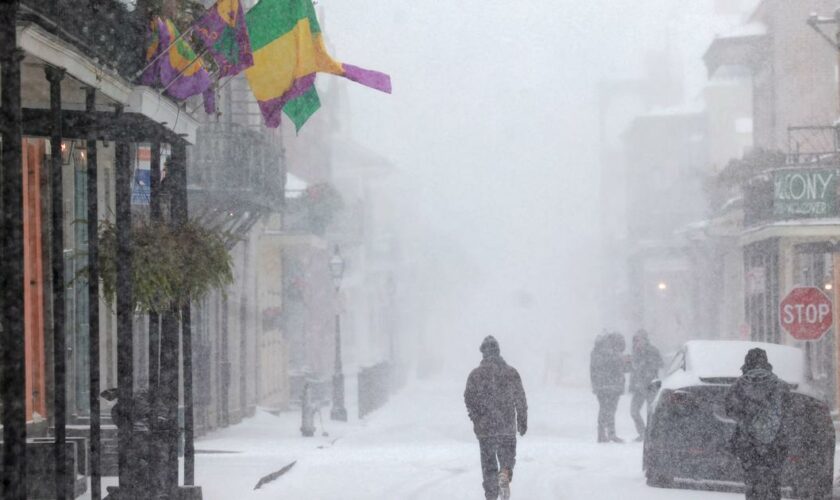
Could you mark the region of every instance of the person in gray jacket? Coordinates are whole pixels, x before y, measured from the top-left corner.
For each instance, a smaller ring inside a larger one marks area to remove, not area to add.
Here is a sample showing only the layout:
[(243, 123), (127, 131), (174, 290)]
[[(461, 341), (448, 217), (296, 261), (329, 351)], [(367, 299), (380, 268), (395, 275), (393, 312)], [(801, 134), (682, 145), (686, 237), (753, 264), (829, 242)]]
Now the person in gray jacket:
[(486, 499), (509, 498), (516, 455), (516, 436), (517, 430), (523, 437), (527, 430), (528, 414), (527, 402), (521, 379), (517, 370), (507, 364), (501, 356), (499, 344), (494, 337), (488, 336), (483, 341), (480, 348), (483, 358), (479, 366), (470, 373), (467, 381), (464, 397), (468, 415), (473, 424), (474, 432), (479, 442), (484, 488)]
[(650, 390), (650, 383), (659, 376), (659, 371), (664, 364), (659, 350), (651, 344), (648, 333), (641, 328), (633, 337), (629, 391), (632, 396), (631, 403), (631, 413), (638, 435), (635, 441), (643, 441), (646, 429), (645, 422), (641, 414), (641, 409), (644, 404), (649, 414), (656, 392)]
[(599, 402), (598, 425), (597, 439), (599, 443), (614, 442), (620, 443), (624, 441), (616, 436), (615, 426), (615, 416), (619, 399), (625, 390), (625, 374), (627, 363), (623, 355), (626, 345), (624, 338), (619, 332), (601, 334), (596, 340), (590, 357), (590, 374), (592, 389)]

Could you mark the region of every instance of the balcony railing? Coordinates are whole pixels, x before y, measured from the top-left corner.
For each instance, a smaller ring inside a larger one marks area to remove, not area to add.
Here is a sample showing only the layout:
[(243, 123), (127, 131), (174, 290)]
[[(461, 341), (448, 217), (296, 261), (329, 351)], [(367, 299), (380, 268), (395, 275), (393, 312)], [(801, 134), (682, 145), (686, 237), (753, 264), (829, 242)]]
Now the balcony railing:
[(191, 190), (199, 190), (228, 193), (233, 196), (239, 196), (264, 205), (268, 208), (281, 208), (283, 203), (283, 189), (281, 155), (263, 133), (235, 124), (213, 123), (204, 125), (199, 129), (196, 145), (192, 150), (189, 174), (189, 186)]
[(788, 163), (792, 165), (837, 165), (840, 158), (840, 129), (836, 126), (797, 126), (788, 128)]
[(103, 66), (111, 68), (130, 81), (136, 72), (142, 67), (145, 38), (146, 24), (137, 12), (129, 11), (124, 4), (116, 0), (21, 0), (20, 20), (36, 23), (57, 36)]
[(840, 185), (840, 129), (835, 126), (805, 126), (788, 128), (788, 151), (784, 161), (780, 159), (778, 165), (768, 168), (753, 176), (742, 186), (744, 195), (744, 222), (747, 227), (779, 222), (810, 219), (827, 219), (840, 217), (840, 197), (837, 192)]

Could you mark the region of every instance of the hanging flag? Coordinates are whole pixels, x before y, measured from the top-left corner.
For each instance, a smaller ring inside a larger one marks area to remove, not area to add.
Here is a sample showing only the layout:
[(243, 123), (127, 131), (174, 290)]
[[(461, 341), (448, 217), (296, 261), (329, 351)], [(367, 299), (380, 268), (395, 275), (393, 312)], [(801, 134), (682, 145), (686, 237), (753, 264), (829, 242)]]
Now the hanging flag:
[(179, 39), (180, 34), (172, 21), (157, 18), (152, 21), (149, 47), (146, 54), (146, 61), (153, 61), (163, 51), (167, 51), (164, 55), (156, 60), (141, 76), (141, 84), (165, 89), (166, 93), (179, 100), (184, 100), (192, 96), (205, 93), (211, 86), (210, 76), (193, 50), (183, 38)]
[(245, 69), (253, 65), (253, 56), (243, 8), (239, 0), (218, 0), (195, 25), (195, 32), (202, 40), (208, 50), (219, 66), (219, 76), (223, 77), (236, 75)]
[(254, 65), (244, 71), (259, 105), (267, 126), (276, 128), (280, 122), (280, 112), (284, 111), (295, 123), (298, 131), (320, 105), (314, 86), (315, 73), (320, 72), (335, 74), (387, 93), (391, 93), (391, 81), (388, 75), (335, 61), (327, 52), (312, 0), (262, 0), (246, 14), (246, 23), (251, 39), (254, 61)]

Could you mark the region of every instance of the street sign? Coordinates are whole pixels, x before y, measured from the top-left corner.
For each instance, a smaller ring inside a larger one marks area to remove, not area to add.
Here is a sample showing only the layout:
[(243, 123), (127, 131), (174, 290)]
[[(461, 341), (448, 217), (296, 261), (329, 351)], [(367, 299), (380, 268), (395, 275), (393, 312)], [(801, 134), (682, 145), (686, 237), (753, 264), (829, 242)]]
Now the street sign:
[(816, 287), (795, 287), (780, 303), (779, 315), (782, 328), (797, 340), (810, 341), (819, 340), (833, 326), (833, 309), (831, 299), (820, 289)]

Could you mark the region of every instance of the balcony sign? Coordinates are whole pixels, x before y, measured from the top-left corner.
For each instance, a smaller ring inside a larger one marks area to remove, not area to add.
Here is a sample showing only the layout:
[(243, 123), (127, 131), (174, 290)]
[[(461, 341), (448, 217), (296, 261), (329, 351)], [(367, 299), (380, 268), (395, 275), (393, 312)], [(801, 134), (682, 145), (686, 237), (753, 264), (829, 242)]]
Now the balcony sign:
[(837, 204), (838, 169), (813, 169), (804, 168), (802, 169), (786, 169), (778, 170), (773, 173), (774, 192), (773, 205), (774, 216), (779, 219), (832, 217), (838, 215)]

